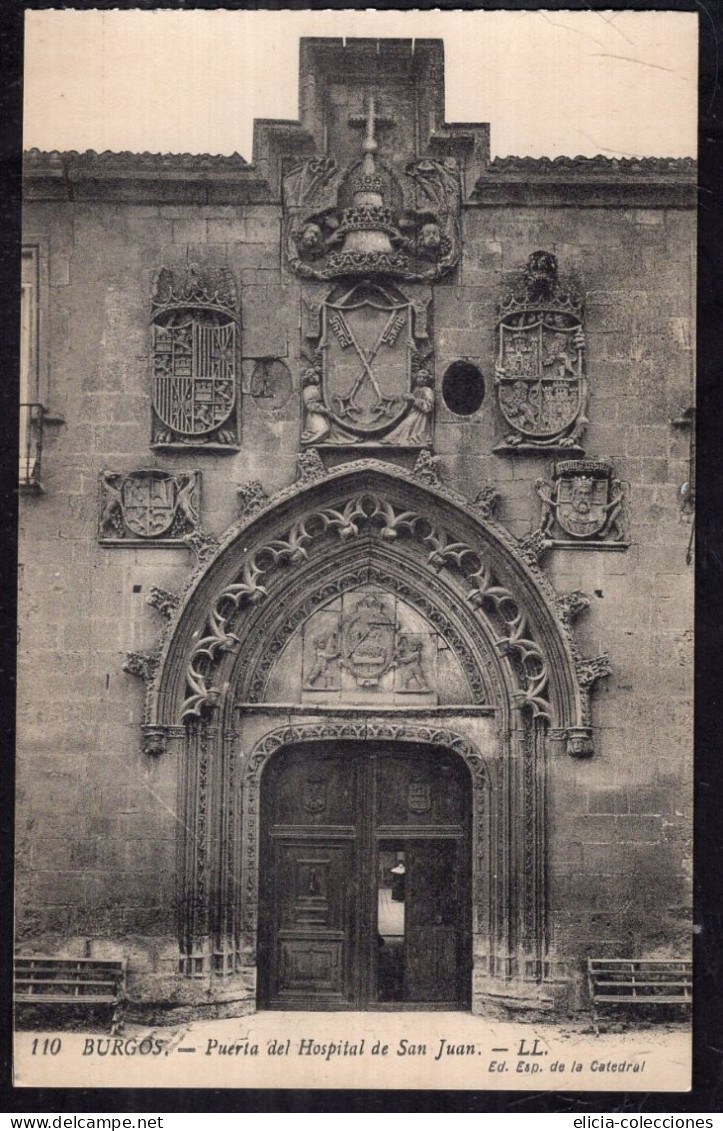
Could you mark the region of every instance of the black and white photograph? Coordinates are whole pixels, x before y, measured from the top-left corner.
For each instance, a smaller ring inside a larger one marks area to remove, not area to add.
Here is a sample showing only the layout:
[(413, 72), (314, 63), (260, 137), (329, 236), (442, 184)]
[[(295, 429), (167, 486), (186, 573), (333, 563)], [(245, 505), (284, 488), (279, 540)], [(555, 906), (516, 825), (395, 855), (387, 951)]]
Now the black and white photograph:
[(682, 11), (67, 10), (26, 12), (20, 402), (14, 1075), (17, 1087), (458, 1089), (683, 1092), (691, 1087), (697, 101), (698, 17)]

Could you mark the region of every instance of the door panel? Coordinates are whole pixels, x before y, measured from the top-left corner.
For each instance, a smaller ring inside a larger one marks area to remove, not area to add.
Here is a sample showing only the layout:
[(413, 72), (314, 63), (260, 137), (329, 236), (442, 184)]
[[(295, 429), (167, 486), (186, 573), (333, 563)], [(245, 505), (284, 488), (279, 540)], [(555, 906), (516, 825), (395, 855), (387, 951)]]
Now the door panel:
[(417, 826), (463, 826), (469, 789), (469, 778), (465, 768), (458, 758), (441, 751), (433, 757), (417, 754), (392, 754), (377, 761), (377, 810), (375, 821), (378, 833), (385, 828)]
[(456, 1001), (460, 996), (460, 975), (463, 971), (461, 948), (464, 927), (463, 914), (464, 901), (460, 899), (459, 882), (459, 846), (454, 840), (407, 842), (405, 846), (406, 874), (405, 880), (406, 926), (405, 940), (406, 960), (406, 996), (410, 1001)]
[(262, 845), (259, 928), (259, 1001), (271, 1008), (349, 1008), (358, 1000), (355, 978), (357, 939), (355, 904), (358, 875), (358, 822), (356, 810), (358, 760), (330, 747), (287, 750), (270, 764), (262, 788)]
[(353, 893), (348, 879), (353, 867), (354, 847), (352, 843), (290, 842), (280, 839), (275, 842), (275, 870), (277, 875), (275, 919), (276, 959), (274, 964), (278, 971), (271, 987), (272, 996), (282, 1000), (290, 998), (315, 998), (321, 996), (348, 997), (349, 944), (351, 929), (351, 897)]
[(269, 815), (273, 826), (313, 826), (320, 829), (330, 824), (334, 826), (355, 826), (357, 819), (356, 800), (358, 791), (356, 781), (358, 760), (336, 750), (319, 750), (306, 752), (302, 748), (289, 751), (272, 762), (264, 779), (264, 793), (273, 795), (272, 811)]
[[(268, 1008), (307, 1009), (374, 1008), (377, 1002), (467, 1004), (471, 964), (469, 954), (469, 779), (463, 763), (445, 749), (352, 742), (290, 748), (273, 759), (263, 779), (259, 935), (259, 1004)], [(394, 850), (408, 869), (404, 883), (397, 882), (394, 900), (379, 860)]]

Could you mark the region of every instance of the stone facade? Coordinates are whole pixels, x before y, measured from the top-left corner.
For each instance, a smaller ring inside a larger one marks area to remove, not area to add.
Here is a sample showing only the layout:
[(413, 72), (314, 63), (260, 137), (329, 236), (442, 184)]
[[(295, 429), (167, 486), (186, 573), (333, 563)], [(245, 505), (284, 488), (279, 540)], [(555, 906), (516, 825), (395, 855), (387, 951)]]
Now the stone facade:
[[(128, 957), (131, 999), (156, 1006), (255, 1008), (255, 941), (245, 902), (254, 899), (258, 781), (267, 757), (287, 740), (376, 736), (441, 742), (488, 767), (474, 788), (492, 795), (493, 832), (476, 831), (473, 1007), (483, 1012), (497, 1002), (563, 1010), (580, 1005), (585, 957), (686, 956), (690, 945), (692, 569), (687, 565), (694, 335), (695, 171), (690, 161), (489, 158), (489, 126), (444, 123), (442, 47), (436, 42), (303, 40), (299, 123), (257, 121), (253, 159), (29, 152), (26, 162), (24, 244), (37, 250), (41, 364), (47, 371), (40, 491), (21, 500), (18, 735), (18, 947), (28, 952)], [(576, 357), (584, 359), (585, 430), (517, 449), (498, 401), (501, 302), (537, 251), (548, 251), (581, 298), (579, 320), (549, 324), (560, 337), (546, 364), (551, 386), (574, 398)], [(159, 436), (153, 329), (161, 268), (188, 280), (188, 265), (234, 277), (232, 299), (186, 290), (175, 310), (222, 310), (221, 321), (199, 317), (197, 351), (214, 350), (214, 388), (195, 386), (197, 425), (177, 445)], [(404, 318), (408, 353), (391, 342), (385, 366), (375, 368), (378, 333), (357, 351), (360, 414), (344, 418), (347, 349), (325, 354), (319, 308), (362, 285), (387, 296), (384, 319)], [(390, 609), (389, 667), (363, 676), (342, 642), (363, 597)], [(622, 495), (620, 522), (565, 523), (564, 476), (596, 500), (597, 482)], [(458, 206), (407, 195), (411, 164), (458, 178)], [(329, 156), (338, 164), (332, 195), (288, 197), (289, 176)], [(484, 890), (485, 850), (514, 861), (489, 915)], [(219, 371), (217, 328), (234, 322), (237, 368)], [(319, 227), (325, 248), (299, 252), (305, 224)], [(392, 381), (388, 424), (371, 379)], [(336, 429), (336, 442), (314, 434), (314, 413)], [(217, 407), (228, 379), (236, 397), (230, 414)], [(372, 248), (362, 266), (344, 258), (353, 247)], [(131, 480), (130, 493), (106, 508), (108, 483), (118, 493)], [(186, 511), (178, 500), (184, 486), (196, 492)], [(463, 399), (478, 381), (472, 412)]]

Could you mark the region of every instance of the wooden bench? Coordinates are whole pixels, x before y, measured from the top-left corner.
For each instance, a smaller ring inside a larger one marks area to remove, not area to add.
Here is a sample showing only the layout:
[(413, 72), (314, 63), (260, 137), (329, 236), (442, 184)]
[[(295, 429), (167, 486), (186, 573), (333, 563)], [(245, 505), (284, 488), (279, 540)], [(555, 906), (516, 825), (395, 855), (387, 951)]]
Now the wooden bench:
[(589, 995), (592, 1008), (595, 1033), (599, 1035), (599, 1024), (598, 1005), (651, 1006), (671, 1006), (690, 1007), (692, 1003), (692, 964), (690, 960), (608, 959), (597, 959), (589, 958), (587, 966)]
[(107, 1006), (112, 1007), (111, 1032), (118, 1027), (126, 997), (126, 962), (122, 961), (85, 958), (60, 958), (53, 956), (19, 955), (14, 958), (14, 998), (16, 1005), (53, 1005), (86, 1007)]

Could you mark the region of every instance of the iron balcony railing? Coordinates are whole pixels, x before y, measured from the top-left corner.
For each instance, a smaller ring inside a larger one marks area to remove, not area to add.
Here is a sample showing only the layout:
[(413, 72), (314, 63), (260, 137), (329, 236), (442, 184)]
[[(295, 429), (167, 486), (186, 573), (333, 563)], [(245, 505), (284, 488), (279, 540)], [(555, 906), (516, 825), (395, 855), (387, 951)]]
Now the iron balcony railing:
[(44, 406), (38, 402), (20, 403), (19, 479), (20, 490), (41, 490), (41, 460), (43, 437)]

